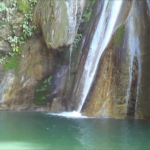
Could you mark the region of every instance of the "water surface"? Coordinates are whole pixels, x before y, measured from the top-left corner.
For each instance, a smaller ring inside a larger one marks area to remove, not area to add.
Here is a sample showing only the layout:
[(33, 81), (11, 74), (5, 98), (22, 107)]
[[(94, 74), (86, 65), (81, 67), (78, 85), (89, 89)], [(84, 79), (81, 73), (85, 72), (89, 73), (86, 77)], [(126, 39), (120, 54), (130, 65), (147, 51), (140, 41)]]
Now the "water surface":
[(150, 150), (150, 121), (144, 120), (135, 120), (107, 119), (85, 118), (66, 118), (61, 116), (49, 115), (45, 113), (29, 112), (0, 112), (0, 150), (61, 150)]

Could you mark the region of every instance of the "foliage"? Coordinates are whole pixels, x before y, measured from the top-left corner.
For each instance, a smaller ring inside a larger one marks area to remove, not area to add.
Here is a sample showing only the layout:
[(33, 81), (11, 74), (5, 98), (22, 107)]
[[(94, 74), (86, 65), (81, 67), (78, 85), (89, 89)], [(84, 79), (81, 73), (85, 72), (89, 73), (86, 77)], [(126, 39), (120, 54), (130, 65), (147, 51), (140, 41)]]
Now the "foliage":
[(3, 24), (1, 25), (0, 26), (0, 30), (4, 28), (6, 26)]
[(7, 7), (5, 3), (4, 2), (0, 2), (0, 12), (4, 12), (5, 10), (5, 17), (2, 17), (1, 21), (2, 20), (6, 22), (9, 22), (11, 18), (10, 14), (16, 9), (17, 2), (15, 1), (17, 0), (13, 0), (11, 4), (11, 7)]
[(16, 36), (8, 36), (8, 38), (7, 38), (9, 42), (10, 43), (13, 50), (13, 52), (18, 52), (18, 48), (19, 50), (18, 46), (18, 42), (19, 38)]
[(23, 22), (22, 29), (23, 27), (23, 36), (21, 38), (24, 40), (28, 39), (27, 38), (32, 36), (33, 34), (33, 32), (36, 28), (36, 26), (32, 25), (29, 24), (29, 21), (32, 21), (33, 17), (33, 15), (31, 12), (27, 14), (25, 14), (24, 18), (25, 18)]
[(22, 25), (23, 33), (23, 34), (18, 41), (19, 44), (21, 44), (19, 42), (25, 41), (26, 39), (32, 36), (33, 36), (33, 32), (36, 28), (36, 26), (35, 26), (30, 23), (33, 19), (33, 9), (35, 5), (37, 2), (37, 0), (29, 0), (30, 5), (30, 9), (28, 13), (24, 14), (24, 20)]
[(82, 22), (89, 22), (90, 18), (91, 18), (92, 12), (92, 10), (93, 12), (92, 7), (96, 1), (97, 0), (90, 0), (87, 4), (86, 10), (84, 12), (82, 18)]
[(78, 48), (77, 47), (82, 38), (82, 34), (77, 34), (74, 40), (73, 45), (74, 48)]
[(34, 97), (34, 103), (37, 105), (41, 105), (45, 103), (48, 99), (50, 96), (51, 84), (52, 76), (49, 76), (49, 77), (45, 79), (38, 82), (35, 92)]
[(6, 64), (5, 62), (4, 69), (5, 71), (11, 69), (15, 69), (15, 72), (18, 72), (19, 68), (20, 56), (12, 53), (9, 54), (14, 56), (12, 57), (7, 59)]
[(8, 56), (7, 55), (5, 56), (1, 56), (0, 58), (0, 62), (1, 64), (6, 60)]
[(18, 11), (21, 11), (25, 14), (26, 13), (30, 10), (30, 5), (29, 1), (19, 0), (17, 0), (17, 7)]
[[(33, 33), (36, 28), (36, 26), (32, 25), (31, 22), (33, 19), (33, 9), (35, 5), (37, 2), (37, 0), (27, 0), (29, 1), (30, 9), (24, 15), (24, 20), (22, 24), (22, 29), (23, 33), (22, 36), (19, 37), (14, 34), (15, 35), (8, 35), (7, 39), (10, 44), (12, 48), (12, 52), (6, 55), (7, 56), (2, 56), (0, 59), (0, 63), (4, 63), (5, 61), (5, 65), (4, 69), (6, 70), (15, 68), (16, 64), (17, 60), (18, 62), (18, 57), (17, 55), (21, 54), (22, 45), (24, 44), (26, 39), (34, 35), (33, 34)], [(19, 1), (14, 0), (12, 4), (12, 8), (7, 8), (4, 2), (0, 2), (0, 11), (9, 10), (15, 10), (16, 8), (16, 2), (19, 5), (19, 7), (23, 7), (22, 5), (24, 4), (23, 0), (17, 0)], [(5, 19), (2, 19), (6, 22), (7, 21), (9, 22), (10, 17), (7, 18), (7, 15)], [(1, 30), (5, 25), (2, 24), (0, 27)], [(21, 10), (24, 12), (26, 11)], [(16, 61), (15, 59), (16, 57)]]
[(4, 2), (0, 2), (0, 11), (4, 11), (6, 8), (6, 7)]
[(30, 9), (33, 10), (34, 6), (35, 4), (36, 6), (37, 0), (29, 0), (30, 4)]
[(47, 84), (46, 86), (47, 82), (48, 84), (52, 84), (51, 83), (52, 76), (50, 76), (46, 79), (45, 79), (43, 83), (45, 85), (43, 85), (38, 89), (35, 91), (38, 92), (46, 91)]
[(33, 7), (37, 1), (35, 0), (29, 0), (30, 4), (30, 9), (29, 13), (25, 14), (24, 16), (24, 20), (22, 26), (23, 31), (23, 35), (20, 37), (14, 36), (16, 35), (12, 36), (8, 36), (8, 41), (9, 41), (14, 52), (18, 52), (18, 49), (20, 45), (24, 44), (24, 43), (27, 38), (32, 36), (33, 34), (33, 32), (36, 28), (36, 26), (30, 24), (30, 21), (34, 20), (33, 19), (33, 12), (32, 14)]
[(57, 62), (56, 68), (57, 67), (58, 69), (61, 65), (61, 61), (60, 58)]

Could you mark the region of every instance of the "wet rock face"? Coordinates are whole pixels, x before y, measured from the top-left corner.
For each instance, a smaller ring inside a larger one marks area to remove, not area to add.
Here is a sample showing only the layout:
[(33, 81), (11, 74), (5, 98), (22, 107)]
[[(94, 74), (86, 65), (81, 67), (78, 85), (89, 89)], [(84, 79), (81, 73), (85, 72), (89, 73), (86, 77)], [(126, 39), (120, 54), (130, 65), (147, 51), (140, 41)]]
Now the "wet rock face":
[(124, 2), (126, 6), (130, 6), (126, 9), (122, 8), (119, 15), (118, 19), (115, 25), (115, 29), (119, 28), (116, 32), (112, 38), (111, 42), (108, 44), (106, 49), (102, 56), (102, 58), (99, 63), (99, 67), (96, 79), (89, 95), (87, 103), (84, 105), (83, 110), (84, 113), (90, 116), (105, 117), (126, 117), (128, 104), (126, 102), (126, 98), (129, 82), (129, 74), (130, 58), (129, 53), (130, 51), (128, 47), (127, 40), (128, 35), (126, 32), (126, 27), (123, 25), (127, 18), (130, 12), (131, 7), (130, 2), (126, 1), (127, 2)]
[[(119, 50), (115, 51), (121, 43), (122, 45), (120, 46), (123, 46), (122, 39), (120, 40), (122, 32), (124, 33), (124, 28), (122, 29), (123, 31), (119, 31), (119, 35), (115, 38), (112, 39), (111, 44), (107, 43), (109, 39), (109, 35), (109, 34), (106, 33), (111, 33), (113, 34), (112, 30), (116, 30), (120, 25), (124, 24), (129, 13), (130, 12), (130, 3), (129, 1), (123, 1), (123, 4), (115, 3), (114, 6), (118, 6), (122, 9), (120, 9), (120, 13), (118, 15), (121, 19), (116, 21), (116, 22), (113, 29), (107, 28), (108, 25), (109, 27), (109, 23), (112, 25), (111, 19), (106, 19), (106, 25), (105, 22), (105, 18), (103, 21), (103, 18), (107, 17), (108, 14), (112, 16), (118, 17), (113, 14), (114, 10), (109, 12), (111, 9), (112, 4), (111, 6), (105, 8), (109, 8), (107, 15), (107, 11), (99, 8), (99, 12), (97, 16), (98, 19), (100, 16), (100, 23), (98, 23), (99, 26), (97, 27), (98, 20), (93, 22), (95, 22), (93, 26), (90, 38), (85, 40), (87, 42), (85, 48), (86, 49), (92, 49), (97, 49), (97, 55), (93, 55), (96, 53), (95, 50), (88, 54), (87, 59), (88, 61), (84, 62), (85, 58), (86, 58), (85, 54), (83, 54), (83, 58), (80, 62), (79, 69), (76, 82), (74, 87), (74, 92), (72, 98), (73, 101), (75, 101), (74, 104), (75, 109), (79, 108), (79, 104), (83, 101), (79, 102), (82, 98), (83, 97), (85, 98), (86, 93), (90, 91), (87, 91), (91, 82), (94, 78), (92, 73), (98, 68), (94, 69), (98, 61), (100, 66), (98, 74), (99, 77), (96, 79), (95, 83), (92, 88), (92, 93), (89, 101), (90, 101), (87, 109), (91, 109), (88, 112), (92, 115), (102, 116), (106, 116), (110, 115), (114, 113), (113, 108), (113, 103), (125, 104), (125, 100), (123, 100), (125, 96), (125, 95), (124, 91), (128, 88), (126, 87), (128, 86), (124, 85), (125, 80), (120, 79), (121, 83), (116, 85), (115, 84), (112, 78), (117, 81), (120, 75), (120, 72), (124, 72), (127, 74), (123, 75), (128, 77), (128, 66), (123, 70), (122, 68), (125, 63), (125, 61), (119, 59), (118, 63), (122, 63), (121, 65), (119, 64), (114, 64), (116, 59), (115, 57), (118, 57), (120, 52), (118, 52), (123, 50), (123, 48), (119, 48)], [(101, 53), (105, 48), (104, 44), (108, 44), (106, 46), (106, 50), (107, 52), (102, 56), (104, 60), (99, 62), (100, 55)], [(95, 28), (102, 29), (101, 36), (100, 38), (98, 35), (94, 37), (95, 31), (101, 31), (101, 30), (94, 30)], [(107, 5), (104, 1), (104, 4), (99, 2), (98, 0), (100, 6), (105, 6)], [(88, 47), (88, 43), (94, 43), (90, 48)], [(126, 6), (129, 6), (128, 9), (124, 9), (124, 4), (126, 4)], [(117, 69), (117, 72), (113, 73), (114, 69)], [(122, 105), (115, 104), (122, 108)], [(117, 95), (117, 93), (121, 93), (116, 96), (112, 95), (114, 94)], [(94, 62), (91, 66), (90, 62)], [(115, 88), (116, 86), (116, 88), (113, 93), (113, 89)], [(123, 86), (122, 90), (119, 88)], [(108, 3), (109, 6), (112, 3)], [(101, 24), (102, 21), (105, 24)], [(90, 40), (94, 38), (94, 41)], [(89, 76), (85, 75), (89, 73)], [(125, 111), (124, 111), (120, 113), (125, 113)], [(112, 98), (110, 96), (115, 96)], [(111, 38), (113, 36), (111, 35), (110, 35)], [(105, 33), (105, 31), (109, 31)], [(117, 101), (115, 98), (117, 97)], [(84, 66), (81, 65), (84, 64)], [(112, 101), (115, 100), (115, 102)], [(86, 71), (81, 71), (84, 70)]]
[(112, 91), (111, 90), (112, 79), (113, 63), (113, 57), (114, 53), (113, 48), (113, 44), (112, 41), (109, 47), (107, 51), (106, 49), (105, 51), (102, 57), (103, 57), (100, 62), (100, 65), (99, 70), (96, 77), (95, 81), (90, 93), (88, 101), (85, 103), (84, 108), (83, 110), (86, 115), (91, 116), (103, 117), (107, 117), (112, 108), (112, 104), (111, 100), (110, 95)]
[[(87, 102), (84, 106), (83, 112), (89, 116), (108, 117), (125, 117), (128, 115), (139, 117), (150, 117), (150, 79), (149, 81), (150, 75), (149, 67), (150, 61), (149, 43), (150, 27), (150, 5), (149, 0), (143, 1), (135, 1), (132, 7), (132, 1), (124, 2), (122, 10), (120, 12), (120, 16), (117, 21), (115, 30), (125, 22), (125, 26), (122, 36), (114, 35), (111, 41), (104, 52), (99, 66), (98, 73)], [(56, 112), (65, 110), (65, 106), (62, 102), (63, 94), (66, 86), (66, 82), (68, 74), (68, 66), (62, 66), (54, 72), (54, 67), (56, 59), (53, 52), (65, 50), (65, 47), (73, 43), (82, 16), (85, 0), (39, 0), (34, 11), (34, 22), (37, 26), (35, 36), (28, 40), (24, 46), (22, 51), (19, 70), (16, 74), (13, 69), (6, 72), (3, 69), (2, 65), (0, 65), (0, 103), (4, 103), (0, 105), (0, 109), (35, 109), (40, 110), (33, 102), (35, 90), (38, 81), (44, 80), (44, 79), (53, 74), (51, 95), (47, 109)], [(0, 11), (0, 54), (4, 55), (12, 50), (7, 39), (9, 35), (21, 36), (22, 30), (20, 26), (23, 20), (23, 13), (28, 10), (28, 0), (17, 0), (18, 4), (18, 10), (13, 10), (13, 12)], [(13, 0), (3, 0), (6, 4), (7, 7), (14, 7)], [(87, 51), (86, 47), (91, 42), (87, 39), (84, 49), (86, 51), (82, 58), (85, 58)], [(25, 9), (21, 7), (20, 3), (24, 3), (27, 8)], [(88, 38), (92, 38), (93, 31), (88, 34)], [(115, 33), (120, 35), (121, 28)], [(45, 110), (44, 105), (41, 110)], [(82, 72), (81, 69), (76, 72)], [(101, 1), (99, 6), (102, 6)], [(130, 16), (128, 17), (129, 12), (130, 12)]]
[[(14, 72), (12, 71), (8, 71), (4, 73), (3, 74), (1, 78), (0, 85), (0, 103), (4, 102), (7, 98), (8, 98), (6, 93), (10, 93), (12, 84), (13, 84), (15, 77)], [(3, 72), (1, 68), (0, 70), (1, 74)]]
[[(106, 50), (103, 56), (95, 83), (89, 97), (89, 101), (85, 104), (84, 109), (84, 113), (90, 116), (111, 117), (126, 117), (131, 116), (137, 118), (150, 118), (150, 100), (149, 102), (150, 96), (150, 85), (149, 81), (150, 73), (148, 67), (150, 63), (149, 52), (150, 43), (149, 45), (150, 21), (150, 8), (149, 1), (135, 1), (131, 10), (128, 18), (125, 24), (124, 34), (121, 38), (120, 42), (117, 47), (112, 44), (114, 39), (114, 44), (116, 43), (115, 40), (117, 37), (112, 38), (112, 42)], [(117, 32), (119, 32), (120, 28), (119, 29)]]
[(24, 49), (22, 53), (22, 62), (19, 73), (23, 75), (24, 73), (24, 78), (26, 78), (26, 76), (31, 76), (32, 74), (36, 80), (40, 80), (44, 78), (49, 75), (52, 71), (54, 63), (53, 56), (50, 50), (46, 48), (45, 42), (44, 42), (42, 37), (35, 37), (28, 41), (24, 47)]
[(53, 101), (53, 103), (52, 103), (50, 111), (53, 112), (60, 112), (65, 111), (65, 107), (61, 104), (61, 102), (59, 98), (54, 98)]
[(1, 42), (0, 40), (0, 52), (5, 54), (6, 53), (10, 52), (11, 50), (11, 48), (9, 44), (7, 43), (9, 42), (5, 42), (3, 39)]
[[(17, 74), (17, 76), (13, 76), (13, 82), (12, 82), (10, 87), (5, 89), (7, 90), (5, 92), (2, 96), (3, 96), (3, 100), (7, 106), (11, 109), (29, 109), (31, 105), (34, 108), (36, 108), (33, 103), (33, 97), (37, 80), (40, 80), (44, 78), (50, 74), (52, 72), (54, 61), (53, 57), (50, 50), (48, 50), (44, 42), (41, 37), (35, 37), (37, 38), (32, 38), (32, 39), (28, 41), (24, 47), (22, 54), (22, 59), (20, 63), (20, 69)], [(10, 79), (9, 78), (6, 77), (6, 80)], [(4, 77), (3, 81), (5, 79)]]
[(64, 66), (66, 65), (62, 66), (57, 69), (56, 70), (53, 74), (54, 74), (53, 79), (52, 77), (51, 88), (51, 95), (49, 100), (51, 101), (51, 109), (49, 109), (53, 112), (57, 112), (65, 110), (65, 106), (66, 107), (62, 100), (63, 100), (64, 96), (64, 94), (66, 86), (68, 75), (68, 66)]
[(34, 20), (35, 24), (39, 27), (39, 29), (42, 33), (45, 41), (47, 45), (47, 47), (55, 49), (58, 49), (59, 47), (66, 46), (70, 45), (74, 40), (76, 34), (81, 18), (84, 6), (85, 0), (61, 0), (54, 0), (50, 1), (44, 0), (41, 1), (39, 0), (35, 9), (35, 16)]
[[(96, 78), (90, 93), (87, 101), (83, 109), (83, 113), (89, 116), (106, 117), (125, 117), (127, 113), (127, 104), (125, 100), (126, 100), (126, 91), (128, 87), (129, 80), (128, 67), (129, 67), (128, 58), (129, 58), (127, 50), (120, 47), (119, 46), (116, 50), (115, 48), (115, 44), (114, 40), (116, 35), (114, 35), (114, 36), (103, 54), (102, 59), (101, 59), (98, 71)], [(121, 41), (120, 45), (123, 45), (123, 41)]]
[[(12, 70), (13, 77), (13, 81), (9, 85), (9, 89), (5, 87), (5, 93), (1, 93), (2, 101), (5, 102), (5, 109), (7, 105), (10, 109), (30, 109), (30, 106), (35, 107), (33, 103), (33, 97), (35, 89), (37, 82), (51, 75), (53, 71), (55, 61), (55, 57), (52, 53), (51, 49), (55, 49), (58, 51), (62, 49), (61, 47), (67, 46), (73, 43), (81, 18), (83, 11), (85, 0), (53, 0), (49, 1), (45, 0), (39, 0), (34, 11), (34, 20), (33, 22), (37, 25), (37, 29), (34, 37), (27, 41), (22, 50), (21, 59), (19, 63), (19, 68), (16, 74)], [(25, 14), (29, 9), (29, 4), (28, 0), (17, 0), (17, 5), (13, 4), (13, 0), (3, 0), (8, 7), (14, 5), (18, 8), (9, 14), (9, 22), (5, 24), (0, 31), (0, 53), (5, 54), (12, 50), (11, 49), (10, 45), (7, 41), (8, 35), (12, 35), (19, 36), (22, 34), (22, 28), (19, 26), (21, 25)], [(66, 74), (58, 80), (63, 84), (59, 85), (57, 84), (55, 88), (57, 92), (57, 96), (61, 97), (65, 86), (65, 82), (61, 80), (66, 80)], [(5, 78), (3, 71), (0, 74), (1, 81), (7, 80), (12, 77)], [(5, 11), (0, 14), (1, 20), (7, 16)], [(1, 83), (2, 90), (4, 85)], [(0, 22), (0, 25), (3, 25), (3, 22)], [(3, 68), (0, 69), (3, 70)]]
[[(137, 56), (138, 59), (140, 64), (139, 65), (139, 78), (138, 82), (139, 82), (137, 96), (138, 97), (137, 102), (136, 109), (137, 115), (145, 117), (150, 118), (150, 91), (150, 82), (149, 78), (150, 74), (149, 68), (150, 60), (150, 50), (149, 52), (150, 44), (149, 40), (150, 36), (150, 4), (148, 0), (146, 1), (137, 1), (135, 7), (135, 11), (136, 9), (139, 18), (140, 19), (136, 20), (136, 29), (138, 33), (139, 36), (140, 50)], [(135, 16), (136, 18), (136, 15)]]
[(63, 94), (66, 83), (67, 78), (68, 74), (68, 67), (66, 66), (62, 66), (58, 68), (54, 73), (53, 79), (51, 85), (52, 83), (52, 89), (51, 93), (52, 92), (51, 96), (54, 97), (61, 98)]

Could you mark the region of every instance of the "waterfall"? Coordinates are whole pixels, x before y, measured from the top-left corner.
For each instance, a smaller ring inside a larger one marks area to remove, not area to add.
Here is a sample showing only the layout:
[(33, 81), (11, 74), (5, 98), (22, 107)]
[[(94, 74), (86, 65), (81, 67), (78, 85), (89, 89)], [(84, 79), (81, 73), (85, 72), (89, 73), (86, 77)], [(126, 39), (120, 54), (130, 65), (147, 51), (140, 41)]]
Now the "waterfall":
[(54, 113), (47, 113), (47, 115), (60, 116), (60, 117), (71, 118), (88, 118), (86, 116), (82, 116), (79, 112), (73, 111), (72, 112), (68, 112)]
[(135, 34), (135, 30), (134, 25), (135, 27), (134, 23), (133, 12), (133, 10), (130, 15), (129, 19), (127, 23), (128, 39), (128, 46), (130, 49), (130, 58), (129, 73), (129, 84), (127, 89), (127, 93), (126, 96), (127, 94), (126, 101), (127, 105), (129, 102), (130, 93), (132, 80), (132, 69), (133, 65), (134, 57), (136, 50), (138, 47), (136, 45), (138, 44), (136, 38)]
[[(140, 16), (139, 11), (136, 6), (136, 3), (134, 3), (133, 8), (131, 12), (128, 20), (126, 24), (126, 26), (128, 33), (128, 38), (127, 43), (129, 51), (130, 58), (129, 71), (129, 85), (128, 85), (126, 102), (128, 105), (128, 112), (130, 115), (131, 110), (130, 109), (134, 110), (135, 112), (131, 112), (135, 114), (131, 114), (133, 115), (136, 114), (136, 110), (138, 100), (139, 90), (140, 83), (141, 67), (141, 58), (138, 56), (142, 55), (140, 54), (140, 50), (139, 27), (139, 23), (140, 21), (138, 16), (139, 14)], [(132, 85), (133, 83), (135, 84), (134, 86)], [(137, 69), (135, 66), (136, 63)], [(138, 60), (137, 61), (137, 62), (134, 61)], [(137, 72), (137, 73), (135, 72), (136, 70)], [(135, 86), (136, 84), (136, 88)]]
[(70, 30), (69, 28), (69, 33), (68, 33), (70, 38), (70, 42), (71, 44), (71, 40), (72, 42), (74, 37), (71, 35), (75, 35), (77, 23), (77, 15), (78, 5), (78, 1), (76, 0), (69, 0), (71, 1), (66, 1), (67, 11), (69, 23)]
[(78, 85), (75, 86), (72, 97), (73, 101), (77, 103), (76, 106), (76, 108), (73, 108), (79, 112), (80, 112), (82, 108), (88, 94), (93, 81), (95, 76), (96, 72), (101, 56), (103, 52), (107, 46), (114, 32), (116, 21), (120, 11), (122, 4), (123, 1), (121, 0), (117, 1), (115, 0), (113, 1), (105, 0), (103, 6), (101, 15), (100, 15), (98, 23), (94, 33), (92, 41), (90, 43), (89, 50), (85, 63), (84, 68), (82, 71), (81, 76), (78, 82)]
[(72, 44), (69, 48), (69, 55), (70, 53), (69, 60), (69, 75), (68, 79), (70, 77), (71, 69), (71, 62), (72, 60), (71, 59), (73, 50), (73, 46)]

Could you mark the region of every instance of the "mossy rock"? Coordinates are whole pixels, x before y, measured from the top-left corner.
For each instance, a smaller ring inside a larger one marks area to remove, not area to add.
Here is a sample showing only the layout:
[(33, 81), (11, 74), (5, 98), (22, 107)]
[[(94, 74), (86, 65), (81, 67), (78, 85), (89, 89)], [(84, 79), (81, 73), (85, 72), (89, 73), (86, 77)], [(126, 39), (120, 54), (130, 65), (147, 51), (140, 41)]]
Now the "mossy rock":
[(28, 12), (30, 8), (30, 4), (28, 0), (17, 0), (18, 7), (17, 5), (18, 11), (24, 12), (22, 13), (24, 14)]
[(46, 103), (44, 102), (47, 102), (49, 100), (50, 96), (51, 86), (51, 82), (52, 76), (50, 76), (42, 80), (38, 81), (34, 94), (34, 103), (37, 105), (42, 105)]
[(21, 58), (19, 54), (16, 54), (16, 55), (7, 60), (5, 64), (4, 63), (4, 67), (3, 67), (5, 71), (10, 69), (14, 69), (15, 73), (17, 74), (18, 73), (20, 64)]
[(117, 34), (115, 37), (114, 41), (115, 45), (115, 47), (118, 47), (119, 46), (121, 41), (122, 41), (122, 38), (124, 34), (125, 29), (125, 25), (123, 25), (118, 29)]

